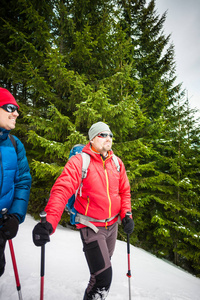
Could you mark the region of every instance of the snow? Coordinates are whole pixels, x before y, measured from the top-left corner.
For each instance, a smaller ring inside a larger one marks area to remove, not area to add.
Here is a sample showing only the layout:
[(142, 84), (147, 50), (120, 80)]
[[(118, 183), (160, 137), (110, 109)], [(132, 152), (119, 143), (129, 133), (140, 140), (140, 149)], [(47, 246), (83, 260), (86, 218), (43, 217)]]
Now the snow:
[[(82, 243), (78, 232), (58, 225), (57, 231), (51, 237), (51, 242), (45, 245), (45, 255), (44, 300), (82, 300), (84, 292), (88, 282), (89, 276), (89, 272), (82, 249)], [(131, 279), (131, 292), (133, 300), (200, 300), (200, 279), (199, 279), (169, 263), (157, 258), (145, 251), (131, 245), (130, 249), (131, 269), (132, 276)], [(34, 245), (32, 241), (32, 230), (37, 222), (29, 215), (27, 215), (25, 222), (21, 225), (17, 236), (13, 241), (21, 286), (22, 295), (24, 300), (35, 300), (40, 299), (40, 262), (41, 248)], [(126, 274), (128, 270), (127, 255), (127, 246), (125, 242), (117, 241), (115, 251), (112, 259), (113, 273), (113, 279), (110, 292), (106, 300), (129, 300), (128, 278)], [(5, 251), (7, 263), (5, 272), (0, 280), (0, 299), (7, 300), (17, 300), (18, 296), (9, 248), (8, 244)]]

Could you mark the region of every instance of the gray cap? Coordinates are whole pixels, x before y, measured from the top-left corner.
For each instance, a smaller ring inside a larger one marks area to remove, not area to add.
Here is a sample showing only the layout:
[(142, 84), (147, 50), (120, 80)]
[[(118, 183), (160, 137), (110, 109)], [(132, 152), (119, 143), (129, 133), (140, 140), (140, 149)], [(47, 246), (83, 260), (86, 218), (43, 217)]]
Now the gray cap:
[(104, 131), (108, 131), (111, 132), (111, 131), (108, 125), (103, 122), (96, 122), (98, 123), (94, 123), (90, 128), (88, 132), (90, 142), (95, 136), (96, 136), (100, 133)]

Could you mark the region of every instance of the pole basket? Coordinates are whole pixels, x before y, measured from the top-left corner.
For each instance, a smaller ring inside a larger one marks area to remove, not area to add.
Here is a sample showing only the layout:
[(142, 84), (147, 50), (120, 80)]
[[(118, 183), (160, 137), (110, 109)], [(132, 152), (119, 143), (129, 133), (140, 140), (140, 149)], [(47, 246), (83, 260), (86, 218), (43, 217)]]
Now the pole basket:
[(126, 275), (127, 275), (128, 278), (131, 278), (131, 271), (128, 271)]

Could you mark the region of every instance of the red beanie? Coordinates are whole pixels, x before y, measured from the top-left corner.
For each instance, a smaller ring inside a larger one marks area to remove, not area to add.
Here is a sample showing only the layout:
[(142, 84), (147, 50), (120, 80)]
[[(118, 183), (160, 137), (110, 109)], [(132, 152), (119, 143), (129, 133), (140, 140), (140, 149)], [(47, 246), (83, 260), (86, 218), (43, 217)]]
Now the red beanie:
[(8, 89), (2, 88), (0, 86), (0, 107), (6, 104), (12, 104), (16, 105), (19, 109), (19, 106), (16, 101), (12, 94), (7, 90)]

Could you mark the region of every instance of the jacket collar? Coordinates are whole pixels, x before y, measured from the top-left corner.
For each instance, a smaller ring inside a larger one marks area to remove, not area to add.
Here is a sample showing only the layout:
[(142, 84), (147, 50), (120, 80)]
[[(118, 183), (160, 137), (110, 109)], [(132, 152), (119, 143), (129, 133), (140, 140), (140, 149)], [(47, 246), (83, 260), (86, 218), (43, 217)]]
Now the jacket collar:
[[(90, 143), (88, 143), (83, 149), (82, 151), (87, 153), (91, 155), (91, 156), (95, 158), (99, 157), (100, 159), (100, 153), (93, 148), (92, 148)], [(108, 153), (108, 156), (105, 158), (108, 158), (112, 157), (113, 153), (113, 152), (111, 149)]]
[(8, 135), (10, 131), (11, 130), (7, 130), (5, 129), (0, 127), (0, 141), (7, 139)]

